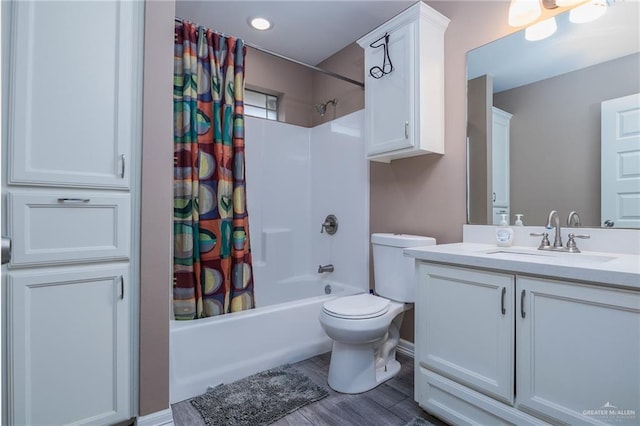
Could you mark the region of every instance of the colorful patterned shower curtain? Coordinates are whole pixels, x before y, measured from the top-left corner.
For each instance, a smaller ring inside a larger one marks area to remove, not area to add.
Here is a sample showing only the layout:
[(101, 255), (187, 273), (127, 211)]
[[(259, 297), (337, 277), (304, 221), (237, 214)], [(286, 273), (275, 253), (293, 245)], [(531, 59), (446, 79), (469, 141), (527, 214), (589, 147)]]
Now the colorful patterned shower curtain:
[(240, 311), (254, 307), (253, 282), (245, 188), (244, 129), (244, 61), (246, 49), (241, 40), (224, 36), (185, 21), (181, 23), (176, 21), (174, 45), (174, 313), (175, 319), (193, 319)]

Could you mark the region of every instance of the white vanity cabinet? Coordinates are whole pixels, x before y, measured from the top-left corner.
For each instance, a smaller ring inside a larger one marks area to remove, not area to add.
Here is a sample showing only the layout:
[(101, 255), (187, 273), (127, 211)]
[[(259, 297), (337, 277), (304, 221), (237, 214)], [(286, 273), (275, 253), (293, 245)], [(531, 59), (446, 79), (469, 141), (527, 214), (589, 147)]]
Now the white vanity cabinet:
[(415, 398), (423, 408), (454, 424), (637, 424), (640, 420), (640, 292), (609, 288), (592, 284), (555, 280), (508, 273), (422, 262), (417, 263), (418, 282), (415, 337), (416, 351)]
[[(444, 33), (450, 20), (420, 1), (413, 6), (360, 39), (358, 43), (364, 50), (365, 70), (365, 130), (367, 145), (367, 158), (376, 161), (388, 162), (395, 159), (430, 153), (444, 154)], [(376, 79), (369, 71), (375, 66), (388, 72)], [(385, 44), (385, 34), (389, 36)]]

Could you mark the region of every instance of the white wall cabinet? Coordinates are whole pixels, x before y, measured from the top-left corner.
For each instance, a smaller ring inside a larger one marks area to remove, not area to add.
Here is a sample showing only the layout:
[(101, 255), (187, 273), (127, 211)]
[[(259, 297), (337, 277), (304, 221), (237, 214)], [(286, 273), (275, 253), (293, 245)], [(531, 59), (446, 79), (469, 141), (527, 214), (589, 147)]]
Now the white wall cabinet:
[[(510, 120), (512, 115), (493, 106), (492, 115), (492, 168), (492, 200), (494, 209), (505, 210), (509, 213), (510, 203), (510, 197), (509, 195), (510, 187), (509, 172), (510, 174), (509, 159), (510, 129)], [(500, 224), (500, 216), (497, 222), (494, 215), (494, 224)], [(509, 224), (512, 220), (508, 217)]]
[(144, 2), (119, 1), (53, 2), (28, 0), (2, 3), (3, 85), (8, 96), (3, 99), (7, 112), (3, 141), (2, 163), (3, 231), (13, 242), (13, 260), (3, 268), (3, 360), (2, 425), (103, 425), (126, 421), (136, 415), (135, 322), (138, 250), (136, 200), (139, 194), (139, 172), (142, 48)]
[[(360, 39), (358, 43), (364, 49), (365, 69), (365, 134), (367, 146), (367, 159), (388, 162), (395, 159), (430, 153), (444, 154), (444, 36), (449, 20), (423, 2), (419, 2)], [(373, 77), (370, 72), (374, 66), (390, 70), (390, 62), (394, 69), (378, 78)], [(385, 33), (389, 35), (388, 44), (385, 48)], [(387, 67), (382, 67), (386, 60)]]
[(637, 424), (640, 417), (640, 292), (577, 283), (419, 262), (417, 268), (419, 286), (416, 307), (416, 351), (415, 398), (425, 409), (455, 424)]

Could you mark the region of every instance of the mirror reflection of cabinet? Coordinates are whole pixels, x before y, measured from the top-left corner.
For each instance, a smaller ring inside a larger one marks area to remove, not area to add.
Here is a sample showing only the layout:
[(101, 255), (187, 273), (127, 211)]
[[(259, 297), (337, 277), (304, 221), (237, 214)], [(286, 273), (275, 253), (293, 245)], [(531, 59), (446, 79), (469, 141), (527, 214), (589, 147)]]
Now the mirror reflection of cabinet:
[(510, 126), (511, 114), (495, 107), (492, 107), (492, 131), (491, 152), (492, 188), (493, 218), (493, 224), (499, 224), (501, 219), (501, 214), (507, 214), (507, 219), (510, 224), (510, 203), (509, 193), (510, 189), (509, 178), (509, 152)]

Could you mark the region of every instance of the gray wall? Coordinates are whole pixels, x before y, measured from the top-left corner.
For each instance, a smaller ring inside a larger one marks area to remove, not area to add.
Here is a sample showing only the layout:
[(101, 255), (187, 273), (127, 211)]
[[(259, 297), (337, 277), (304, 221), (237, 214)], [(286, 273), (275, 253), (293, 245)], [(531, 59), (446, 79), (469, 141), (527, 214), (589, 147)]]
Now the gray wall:
[(491, 76), (485, 75), (468, 81), (467, 94), (467, 109), (468, 125), (467, 129), (468, 143), (468, 175), (474, 177), (468, 180), (469, 199), (468, 216), (469, 223), (480, 224), (492, 223), (493, 214), (490, 194), (492, 193), (492, 175), (490, 171), (492, 167), (492, 123), (493, 85)]
[(577, 210), (584, 225), (600, 226), (600, 105), (602, 101), (640, 92), (640, 54), (634, 54), (615, 60), (503, 92), (494, 95), (494, 105), (514, 115), (511, 120), (510, 153), (511, 168), (510, 185), (511, 214), (523, 213), (525, 225), (543, 225), (550, 210), (559, 210), (564, 221), (570, 211)]

